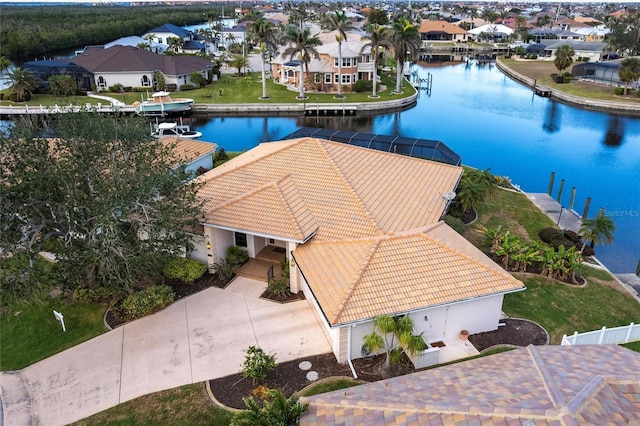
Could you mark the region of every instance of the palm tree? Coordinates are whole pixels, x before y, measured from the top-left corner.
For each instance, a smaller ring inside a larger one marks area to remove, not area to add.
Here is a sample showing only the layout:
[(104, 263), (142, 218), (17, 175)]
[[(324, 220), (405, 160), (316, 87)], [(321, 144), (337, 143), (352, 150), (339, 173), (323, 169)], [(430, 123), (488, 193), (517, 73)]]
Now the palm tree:
[(235, 68), (238, 70), (238, 76), (242, 75), (242, 71), (244, 67), (245, 68), (249, 65), (249, 61), (248, 60), (244, 55), (240, 54), (234, 54), (227, 62), (230, 67)]
[(284, 50), (283, 55), (292, 58), (297, 57), (300, 62), (299, 89), (299, 94), (298, 99), (305, 99), (304, 88), (305, 75), (304, 70), (312, 55), (319, 55), (315, 47), (322, 44), (320, 40), (315, 36), (310, 36), (310, 29), (308, 28), (301, 29), (293, 25), (289, 25), (286, 30), (285, 40), (292, 44)]
[(6, 72), (10, 70), (12, 66), (11, 62), (8, 58), (4, 56), (0, 56), (0, 82), (2, 82), (7, 79), (7, 77)]
[(382, 349), (386, 351), (385, 367), (389, 369), (400, 361), (402, 354), (406, 352), (410, 355), (414, 355), (418, 352), (427, 348), (427, 346), (423, 339), (422, 334), (418, 335), (413, 335), (414, 325), (413, 321), (409, 316), (395, 317), (385, 315), (374, 318), (374, 331), (364, 337), (364, 347), (372, 353)]
[(605, 215), (603, 210), (600, 210), (594, 219), (583, 219), (582, 224), (579, 230), (579, 233), (584, 240), (589, 240), (591, 249), (597, 244), (601, 244), (603, 245), (612, 243), (614, 239), (613, 234), (615, 233), (616, 227), (614, 221), (609, 217)]
[(366, 29), (367, 33), (362, 38), (370, 41), (363, 45), (361, 52), (368, 48), (370, 48), (371, 55), (373, 59), (374, 64), (373, 79), (372, 98), (380, 97), (376, 94), (377, 82), (378, 59), (381, 47), (391, 48), (391, 42), (390, 40), (391, 34), (389, 30), (378, 25), (367, 25)]
[(485, 199), (486, 195), (486, 188), (479, 182), (463, 179), (458, 187), (456, 199), (461, 208), (463, 213), (470, 211), (470, 212), (474, 212), (481, 206)]
[(407, 58), (407, 53), (412, 58), (419, 49), (421, 43), (418, 29), (407, 17), (403, 16), (393, 21), (392, 30), (391, 41), (394, 49), (394, 53), (396, 61), (396, 84), (395, 93), (402, 93), (401, 89), (402, 83), (404, 64)]
[(27, 70), (23, 70), (17, 66), (8, 71), (6, 79), (10, 84), (10, 92), (16, 95), (16, 101), (21, 102), (29, 100), (32, 93), (40, 86), (34, 74)]
[(168, 37), (167, 42), (169, 49), (175, 53), (179, 52), (183, 45), (184, 40), (182, 38), (178, 37)]
[(640, 58), (631, 57), (633, 58), (627, 58), (622, 61), (620, 70), (619, 71), (619, 76), (620, 80), (625, 82), (625, 89), (624, 93), (627, 94), (628, 87), (630, 82), (638, 80), (640, 77)]
[(270, 426), (274, 425), (285, 426), (291, 426), (299, 424), (299, 418), (308, 408), (309, 402), (300, 403), (299, 397), (295, 392), (290, 398), (286, 398), (280, 390), (274, 389), (269, 389), (263, 407), (252, 397), (244, 398), (244, 402), (247, 409), (236, 413), (233, 417), (231, 422), (231, 426)]
[(262, 95), (259, 99), (268, 99), (266, 88), (266, 56), (267, 52), (276, 48), (276, 27), (269, 21), (264, 18), (260, 18), (251, 24), (250, 32), (260, 43), (261, 66), (262, 88)]
[(566, 44), (561, 46), (557, 49), (555, 54), (554, 63), (559, 72), (561, 72), (572, 64), (575, 53), (574, 49), (570, 45)]
[(328, 21), (331, 29), (337, 31), (336, 40), (338, 43), (338, 76), (339, 74), (338, 92), (337, 97), (339, 98), (343, 97), (342, 92), (342, 42), (347, 39), (347, 33), (354, 29), (353, 21), (347, 17), (345, 11), (336, 11), (335, 13), (328, 16)]

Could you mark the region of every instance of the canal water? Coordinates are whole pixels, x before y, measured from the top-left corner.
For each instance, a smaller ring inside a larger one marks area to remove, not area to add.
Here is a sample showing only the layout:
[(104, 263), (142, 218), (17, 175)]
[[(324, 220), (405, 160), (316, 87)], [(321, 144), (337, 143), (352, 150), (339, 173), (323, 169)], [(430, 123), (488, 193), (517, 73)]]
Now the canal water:
[[(303, 126), (330, 128), (440, 140), (461, 155), (463, 164), (483, 169), (488, 168), (496, 175), (508, 176), (526, 192), (546, 192), (551, 172), (555, 172), (556, 178), (552, 197), (557, 198), (560, 179), (566, 180), (561, 203), (568, 208), (572, 186), (577, 188), (574, 209), (581, 214), (587, 197), (592, 199), (589, 217), (593, 217), (601, 207), (615, 221), (617, 229), (613, 246), (596, 247), (597, 257), (615, 273), (634, 272), (640, 256), (640, 119), (581, 110), (534, 96), (531, 90), (509, 79), (492, 65), (481, 66), (473, 64), (442, 64), (430, 67), (425, 64), (415, 65), (412, 72), (425, 79), (430, 72), (434, 78), (430, 94), (422, 90), (416, 107), (406, 111), (375, 116), (331, 117), (194, 117), (192, 127), (204, 133), (201, 139), (215, 142), (229, 151), (247, 150), (262, 142), (278, 140)], [(313, 103), (313, 93), (308, 101)]]

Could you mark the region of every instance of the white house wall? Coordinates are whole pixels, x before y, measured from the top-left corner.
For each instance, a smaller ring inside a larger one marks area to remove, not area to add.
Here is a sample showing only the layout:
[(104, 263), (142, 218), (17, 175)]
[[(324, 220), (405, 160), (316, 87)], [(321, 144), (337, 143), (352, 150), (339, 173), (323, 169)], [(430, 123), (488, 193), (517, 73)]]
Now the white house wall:
[(209, 170), (213, 168), (213, 159), (212, 154), (208, 154), (195, 160), (188, 164), (186, 168), (185, 167), (186, 172), (193, 172), (195, 177), (196, 173), (197, 175), (197, 170), (201, 167), (205, 168), (205, 169)]
[(191, 241), (193, 248), (187, 252), (187, 257), (191, 259), (199, 261), (206, 264), (208, 263), (208, 259), (206, 245), (206, 240), (204, 236), (200, 235), (191, 235)]
[[(109, 87), (119, 83), (126, 87), (142, 87), (142, 78), (146, 75), (149, 82), (153, 82), (153, 73), (148, 71), (137, 71), (139, 72), (121, 73), (123, 72), (113, 73), (103, 72), (95, 73), (94, 76), (95, 83), (98, 84), (99, 77), (103, 77), (106, 83), (107, 87), (103, 88), (98, 87), (99, 90), (105, 90)], [(148, 86), (151, 93), (154, 87)]]
[[(226, 256), (226, 251), (229, 246), (235, 245), (234, 236), (233, 232), (226, 230), (216, 229), (215, 234), (215, 239), (216, 251), (218, 258), (222, 258)], [(214, 262), (216, 262), (220, 259), (214, 259)]]

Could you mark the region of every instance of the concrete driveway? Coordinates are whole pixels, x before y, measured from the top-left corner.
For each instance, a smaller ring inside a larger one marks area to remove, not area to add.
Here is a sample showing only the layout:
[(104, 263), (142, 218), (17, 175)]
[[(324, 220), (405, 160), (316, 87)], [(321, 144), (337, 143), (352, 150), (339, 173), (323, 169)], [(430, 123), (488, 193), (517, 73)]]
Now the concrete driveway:
[(280, 304), (258, 298), (267, 284), (238, 276), (225, 290), (211, 288), (176, 302), (157, 314), (132, 322), (30, 366), (20, 371), (0, 373), (0, 391), (5, 425), (61, 425), (73, 422), (142, 395), (170, 388), (233, 374), (240, 370), (248, 346), (255, 345), (276, 356), (278, 363), (332, 351), (329, 343), (308, 301)]

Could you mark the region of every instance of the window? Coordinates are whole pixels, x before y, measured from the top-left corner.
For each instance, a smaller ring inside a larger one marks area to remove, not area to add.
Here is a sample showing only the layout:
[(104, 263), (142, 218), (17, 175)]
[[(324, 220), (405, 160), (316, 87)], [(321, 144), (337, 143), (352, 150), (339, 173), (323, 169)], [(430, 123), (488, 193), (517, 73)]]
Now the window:
[(162, 38), (158, 38), (158, 42), (159, 44), (163, 44), (163, 39)]
[(247, 235), (244, 233), (235, 232), (234, 235), (235, 241), (235, 245), (242, 247), (247, 247)]
[(325, 83), (330, 84), (331, 84), (332, 80), (331, 79), (332, 74), (328, 73), (325, 74), (325, 80), (324, 78)]
[(144, 87), (150, 87), (151, 85), (151, 81), (147, 75), (144, 75), (141, 80), (141, 86)]

